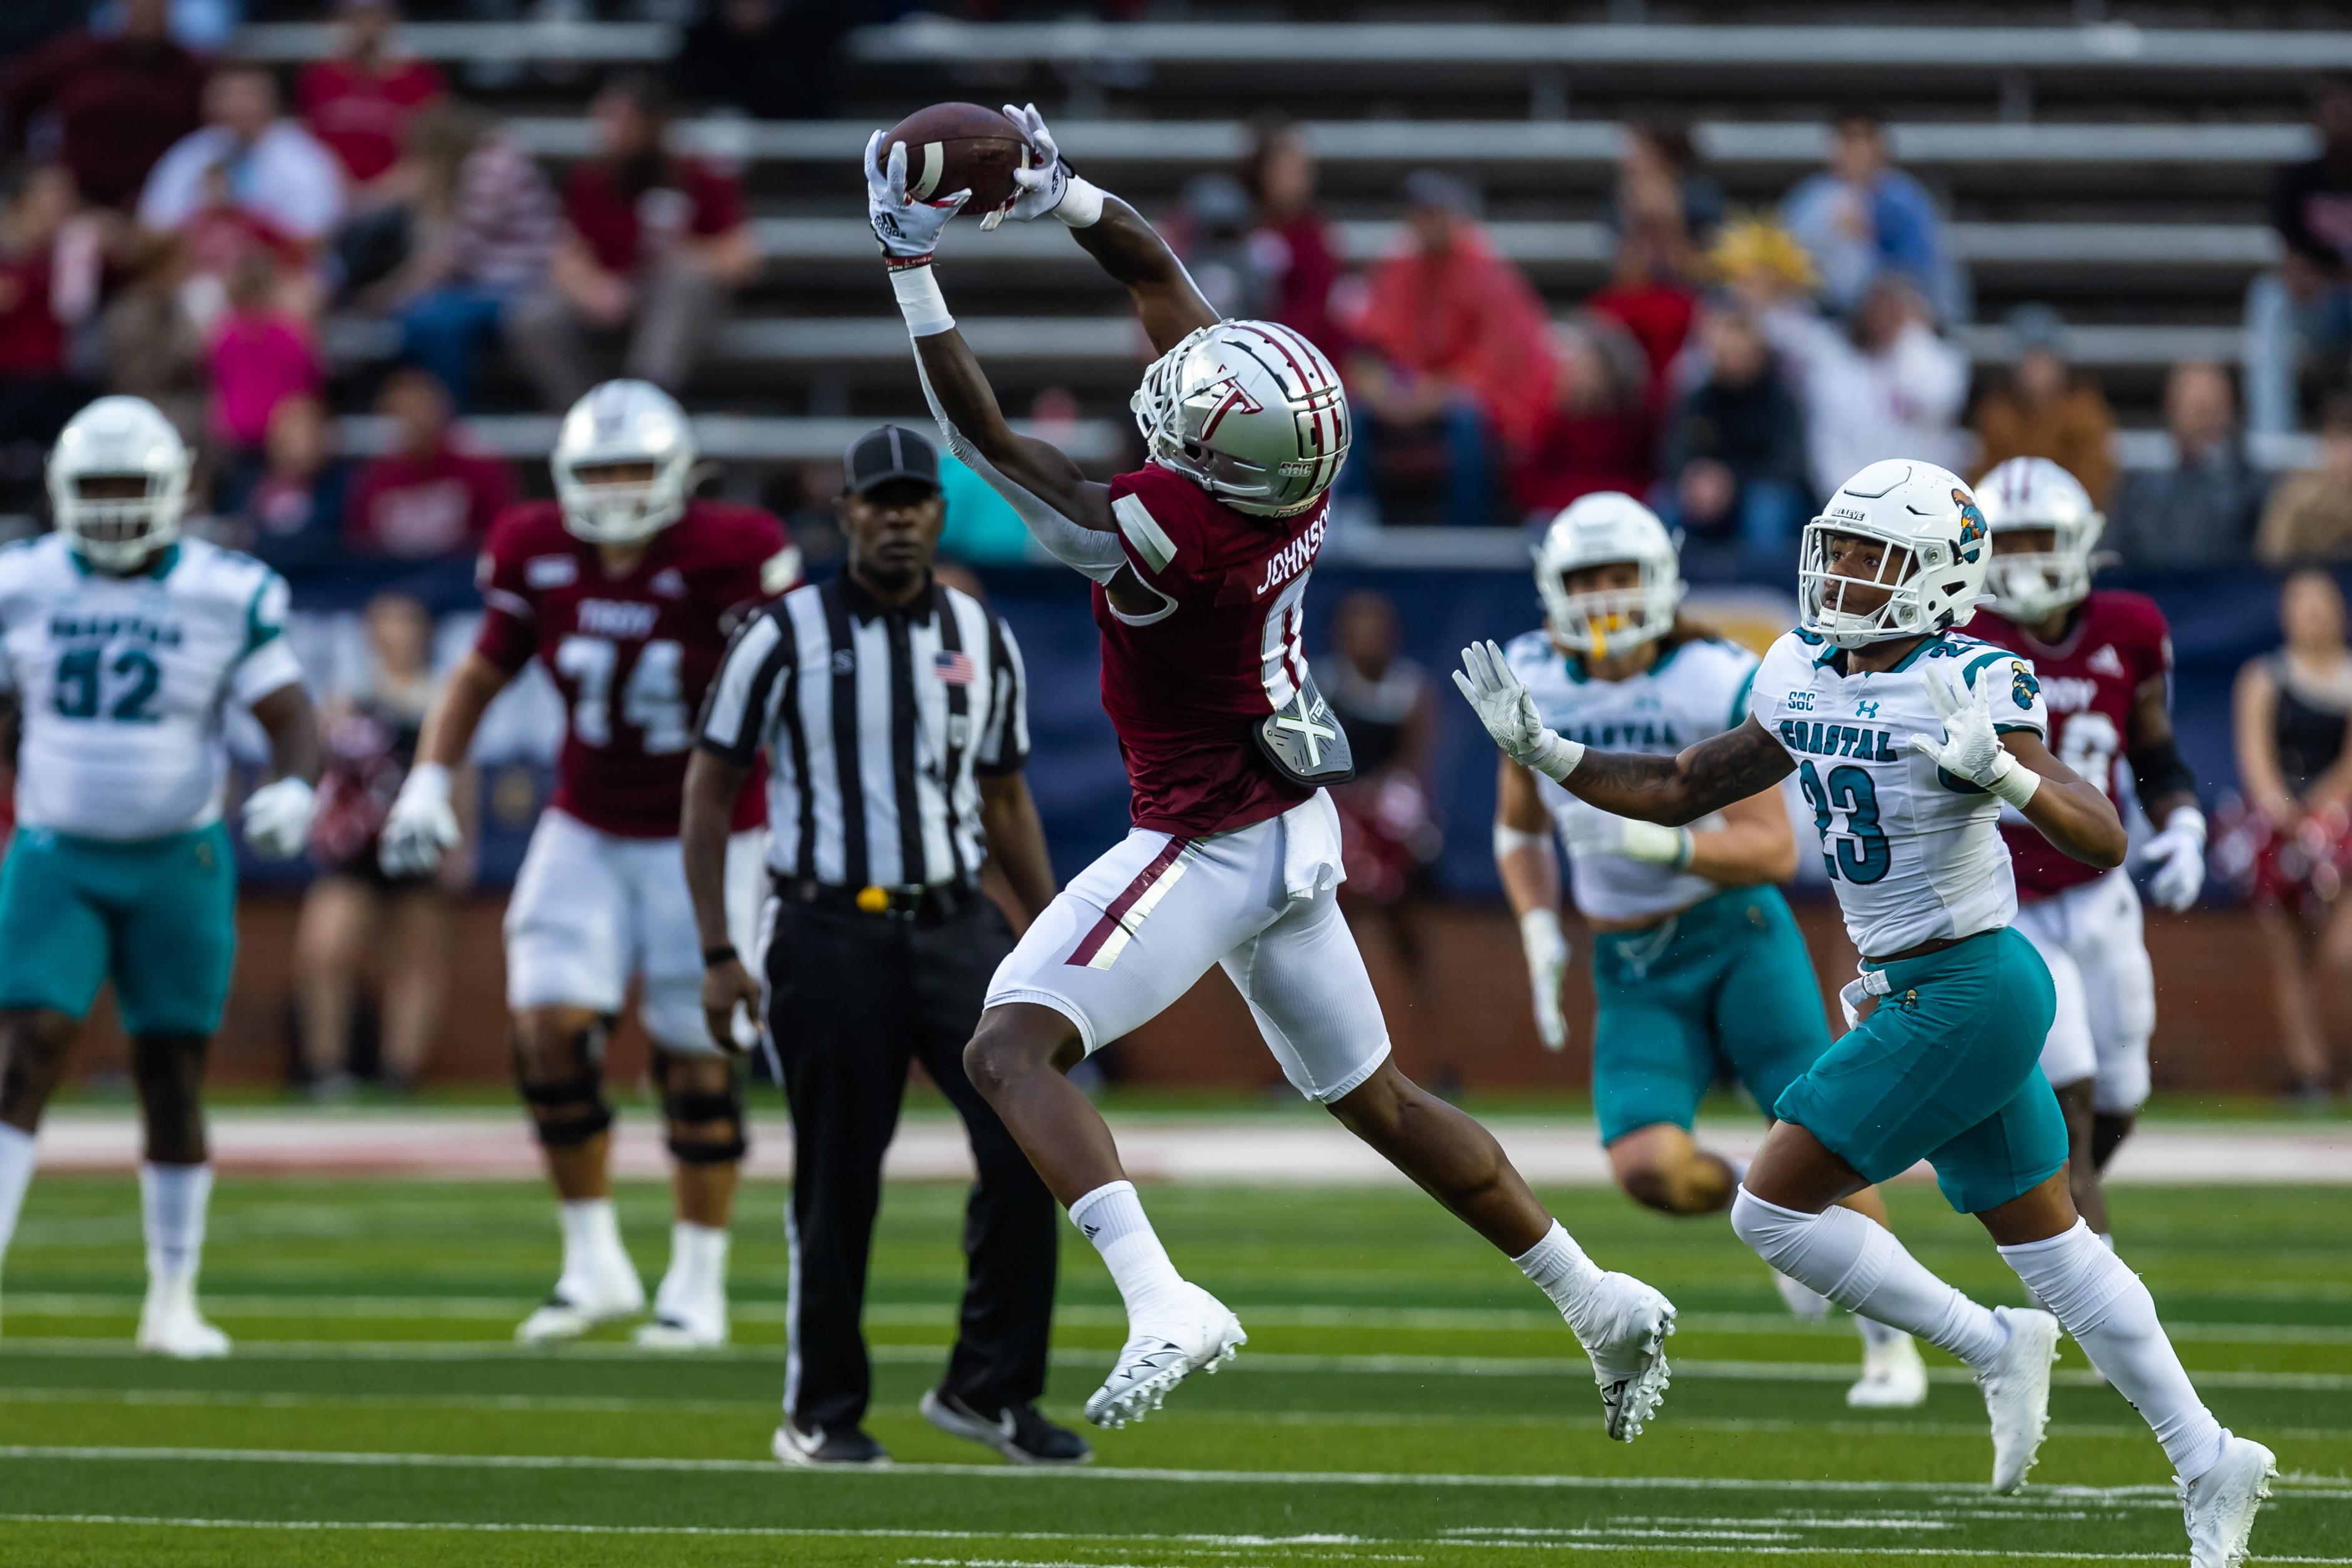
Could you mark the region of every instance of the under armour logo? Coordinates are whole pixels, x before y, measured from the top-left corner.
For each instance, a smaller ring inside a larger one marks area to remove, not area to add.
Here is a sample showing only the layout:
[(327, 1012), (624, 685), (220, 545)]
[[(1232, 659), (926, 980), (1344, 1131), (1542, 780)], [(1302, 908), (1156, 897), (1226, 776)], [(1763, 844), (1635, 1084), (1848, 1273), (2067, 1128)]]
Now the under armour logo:
[(1872, 718), (1878, 716), (1879, 703), (1874, 700), (1856, 704), (1855, 713), (1858, 717)]
[[(1320, 766), (1320, 743), (1337, 738), (1338, 732), (1334, 727), (1316, 722), (1315, 716), (1307, 711), (1303, 690), (1295, 700), (1297, 711), (1295, 716), (1286, 716), (1275, 720), (1275, 728), (1291, 730), (1301, 736), (1307, 747), (1309, 768)], [(1324, 710), (1319, 703), (1315, 711), (1318, 715)]]

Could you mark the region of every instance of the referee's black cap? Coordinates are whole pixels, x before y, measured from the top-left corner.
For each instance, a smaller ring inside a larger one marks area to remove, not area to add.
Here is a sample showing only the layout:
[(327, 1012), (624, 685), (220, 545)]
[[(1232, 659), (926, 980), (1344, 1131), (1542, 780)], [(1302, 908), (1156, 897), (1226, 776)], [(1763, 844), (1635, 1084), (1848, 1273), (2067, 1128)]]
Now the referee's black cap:
[(845, 488), (861, 495), (881, 485), (896, 481), (914, 481), (936, 490), (940, 488), (940, 455), (934, 444), (923, 434), (887, 423), (856, 439), (845, 456)]

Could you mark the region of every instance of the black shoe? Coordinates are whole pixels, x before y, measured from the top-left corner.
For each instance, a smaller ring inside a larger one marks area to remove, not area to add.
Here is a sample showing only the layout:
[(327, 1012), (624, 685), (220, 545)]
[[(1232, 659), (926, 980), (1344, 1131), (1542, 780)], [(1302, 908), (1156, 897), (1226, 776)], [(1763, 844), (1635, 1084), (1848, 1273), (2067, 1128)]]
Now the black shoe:
[(856, 1427), (832, 1432), (803, 1429), (788, 1417), (776, 1429), (772, 1439), (772, 1453), (784, 1465), (808, 1468), (887, 1465), (889, 1461), (888, 1454), (870, 1437)]
[(1018, 1464), (1052, 1465), (1083, 1464), (1092, 1458), (1091, 1447), (1076, 1434), (1045, 1418), (1031, 1401), (1006, 1405), (992, 1418), (980, 1414), (959, 1396), (933, 1389), (921, 1396), (920, 1412), (930, 1424), (948, 1434), (984, 1444)]

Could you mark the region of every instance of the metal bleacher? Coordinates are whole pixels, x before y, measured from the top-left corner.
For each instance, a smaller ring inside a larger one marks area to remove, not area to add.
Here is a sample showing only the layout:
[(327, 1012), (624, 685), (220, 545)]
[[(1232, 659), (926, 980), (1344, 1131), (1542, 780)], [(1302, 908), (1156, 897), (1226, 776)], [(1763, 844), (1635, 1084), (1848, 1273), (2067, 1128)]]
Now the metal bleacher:
[[(2245, 13), (2243, 27), (2152, 20), (2008, 26), (2097, 13), (2099, 6), (1981, 6), (2000, 26), (1756, 25), (1760, 7), (1717, 0), (1725, 26), (1269, 20), (1312, 6), (1190, 7), (1197, 21), (961, 23), (924, 16), (850, 34), (840, 69), (840, 119), (766, 122), (711, 114), (679, 125), (680, 145), (741, 168), (768, 267), (727, 328), (694, 399), (733, 421), (710, 425), (713, 455), (782, 461), (834, 450), (839, 421), (920, 414), (903, 339), (864, 225), (857, 157), (871, 129), (940, 98), (1038, 100), (1074, 162), (1150, 213), (1166, 209), (1192, 174), (1230, 165), (1253, 110), (1282, 107), (1302, 119), (1321, 159), (1323, 200), (1353, 258), (1375, 257), (1394, 235), (1394, 185), (1407, 169), (1436, 164), (1479, 179), (1496, 241), (1563, 311), (1604, 277), (1612, 242), (1603, 220), (1623, 120), (1680, 118), (1734, 207), (1768, 206), (1822, 157), (1827, 109), (1853, 98), (1888, 108), (1896, 155), (1944, 201), (1977, 297), (1976, 319), (1954, 333), (1981, 366), (2010, 356), (2005, 312), (2026, 299), (2052, 302), (2073, 322), (2075, 357), (2101, 373), (2127, 426), (2126, 462), (2163, 461), (2154, 404), (2163, 369), (2183, 357), (2236, 360), (2244, 286), (2277, 255), (2263, 213), (2268, 169), (2314, 153), (2303, 99), (2315, 71), (2352, 68), (2352, 30), (2273, 25), (2284, 12)], [(959, 223), (942, 248), (942, 270), (961, 320), (1015, 410), (1049, 386), (1075, 394), (1092, 458), (1114, 457), (1142, 341), (1112, 287), (1055, 225), (1009, 226), (989, 235)], [(656, 23), (416, 24), (405, 35), (416, 51), (453, 63), (551, 62), (541, 86), (507, 94), (512, 134), (553, 164), (589, 151), (582, 88), (597, 66), (667, 57), (677, 36)], [(286, 62), (327, 49), (324, 26), (287, 23), (247, 28), (242, 53)], [(334, 341), (346, 355), (382, 350), (383, 329), (341, 322)], [(538, 426), (516, 423), (492, 443), (528, 451)], [(2292, 441), (2264, 449), (2277, 462), (2305, 449)]]

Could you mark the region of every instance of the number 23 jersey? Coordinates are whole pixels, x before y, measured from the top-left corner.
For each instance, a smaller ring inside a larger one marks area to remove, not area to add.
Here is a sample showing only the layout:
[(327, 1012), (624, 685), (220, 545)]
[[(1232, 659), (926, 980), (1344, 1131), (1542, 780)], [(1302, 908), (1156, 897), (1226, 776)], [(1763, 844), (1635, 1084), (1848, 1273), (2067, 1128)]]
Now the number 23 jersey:
[(227, 758), (222, 740), (223, 707), (230, 699), (248, 704), (299, 681), (302, 673), (282, 633), (289, 596), (285, 580), (257, 560), (190, 537), (167, 547), (149, 570), (121, 578), (91, 570), (58, 534), (0, 550), (0, 631), (23, 724), (16, 801), (20, 823), (83, 837), (126, 842), (159, 838), (217, 820)]
[(1947, 773), (1907, 743), (1916, 735), (1941, 743), (1945, 727), (1924, 684), (1935, 680), (1961, 703), (1973, 703), (1978, 684), (1990, 681), (1995, 728), (2046, 735), (2049, 721), (2031, 661), (1954, 632), (1927, 641), (1885, 672), (1846, 675), (1844, 656), (1816, 636), (1799, 631), (1783, 635), (1766, 654), (1753, 685), (1752, 716), (1791, 756), (1820, 839), (1823, 860), (1852, 940), (1865, 956), (1887, 956), (1931, 940), (1969, 936), (2011, 924), (2018, 907), (2008, 849), (1999, 831), (2000, 802), (1979, 787)]
[[(595, 545), (566, 531), (555, 503), (532, 503), (509, 509), (492, 526), (477, 574), (487, 612), (476, 651), (503, 672), (517, 673), (536, 653), (565, 699), (566, 726), (551, 805), (596, 830), (626, 838), (673, 838), (680, 829), (683, 782), (698, 711), (741, 610), (797, 585), (800, 561), (777, 518), (756, 507), (700, 499), (648, 540), (643, 558), (626, 573), (607, 577)], [(761, 825), (763, 791), (755, 786), (740, 792), (733, 826), (739, 831)]]

